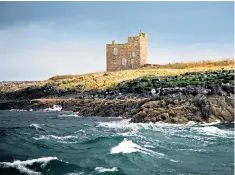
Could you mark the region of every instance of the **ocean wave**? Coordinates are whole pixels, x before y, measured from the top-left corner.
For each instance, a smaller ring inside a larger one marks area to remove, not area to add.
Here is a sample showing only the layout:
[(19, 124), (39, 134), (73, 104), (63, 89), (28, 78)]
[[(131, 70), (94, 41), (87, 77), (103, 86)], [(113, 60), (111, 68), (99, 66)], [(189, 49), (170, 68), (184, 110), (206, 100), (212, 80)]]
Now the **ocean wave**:
[(33, 128), (37, 130), (42, 130), (41, 126), (39, 124), (33, 123), (28, 126), (31, 128)]
[(191, 129), (194, 130), (200, 133), (211, 136), (222, 137), (233, 138), (234, 136), (234, 131), (223, 130), (218, 128), (214, 126), (208, 126), (204, 127), (195, 127)]
[(113, 130), (113, 129), (117, 131), (118, 134), (116, 135), (120, 135), (125, 137), (129, 137), (134, 136), (140, 138), (145, 139), (143, 135), (140, 133), (144, 130), (159, 132), (165, 134), (169, 136), (180, 134), (189, 128), (193, 126), (191, 122), (191, 124), (171, 124), (162, 122), (152, 123), (131, 123), (129, 119), (123, 119), (125, 120), (106, 122), (98, 122), (97, 127), (105, 128)]
[(95, 170), (96, 171), (100, 173), (107, 172), (111, 172), (118, 171), (118, 168), (117, 167), (109, 168), (100, 167), (96, 167)]
[(159, 128), (166, 127), (178, 127), (183, 125), (181, 124), (172, 124), (161, 122), (151, 123), (153, 122), (147, 123), (132, 123), (131, 124), (130, 119), (123, 119), (123, 120), (108, 122), (98, 122), (97, 128), (98, 127), (110, 128), (115, 129), (131, 129), (137, 131), (142, 129), (151, 130), (159, 130)]
[(152, 155), (160, 156), (164, 156), (164, 154), (163, 153), (159, 153), (142, 147), (137, 144), (133, 143), (131, 140), (127, 140), (126, 137), (123, 141), (116, 146), (114, 146), (111, 150), (111, 154), (126, 153), (140, 152), (145, 154)]
[(17, 160), (13, 162), (0, 162), (1, 167), (4, 168), (15, 168), (21, 172), (22, 173), (24, 173), (30, 175), (39, 175), (42, 173), (38, 172), (37, 172), (29, 168), (28, 166), (30, 166), (36, 163), (37, 163), (41, 164), (41, 168), (44, 168), (50, 161), (54, 160), (58, 160), (58, 158), (56, 157), (41, 157), (43, 158), (34, 159), (23, 161)]
[(52, 139), (56, 140), (60, 140), (65, 141), (63, 140), (75, 139), (79, 137), (77, 136), (70, 135), (66, 136), (62, 136), (48, 135), (42, 135), (39, 137), (33, 137), (33, 139), (38, 140), (48, 140)]

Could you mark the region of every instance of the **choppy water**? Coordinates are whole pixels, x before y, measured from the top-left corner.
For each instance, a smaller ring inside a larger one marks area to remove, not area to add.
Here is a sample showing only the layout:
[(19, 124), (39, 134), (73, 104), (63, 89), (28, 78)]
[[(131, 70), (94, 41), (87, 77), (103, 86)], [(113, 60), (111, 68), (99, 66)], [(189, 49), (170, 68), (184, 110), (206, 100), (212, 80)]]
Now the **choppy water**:
[(75, 175), (81, 174), (86, 175), (104, 174), (129, 175), (145, 175), (170, 174), (187, 175), (191, 174), (196, 175), (232, 175), (234, 167), (234, 129), (233, 124), (227, 125), (202, 126), (190, 124), (186, 125), (156, 124), (130, 124), (127, 120), (110, 118), (86, 117), (78, 117), (72, 113), (66, 112), (18, 112), (2, 111), (0, 114), (0, 175), (22, 174)]

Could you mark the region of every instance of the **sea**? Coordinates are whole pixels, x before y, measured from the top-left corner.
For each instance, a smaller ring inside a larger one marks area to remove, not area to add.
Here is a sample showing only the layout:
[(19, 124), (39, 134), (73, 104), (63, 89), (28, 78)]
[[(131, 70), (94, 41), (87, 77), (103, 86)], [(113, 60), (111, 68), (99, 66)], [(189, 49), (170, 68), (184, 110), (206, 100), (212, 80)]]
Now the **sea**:
[(186, 124), (146, 123), (130, 123), (128, 119), (105, 117), (81, 117), (72, 112), (66, 111), (0, 111), (0, 175), (167, 175), (171, 174), (176, 175), (234, 175), (234, 124), (221, 124), (217, 122), (209, 124), (197, 124), (190, 122)]

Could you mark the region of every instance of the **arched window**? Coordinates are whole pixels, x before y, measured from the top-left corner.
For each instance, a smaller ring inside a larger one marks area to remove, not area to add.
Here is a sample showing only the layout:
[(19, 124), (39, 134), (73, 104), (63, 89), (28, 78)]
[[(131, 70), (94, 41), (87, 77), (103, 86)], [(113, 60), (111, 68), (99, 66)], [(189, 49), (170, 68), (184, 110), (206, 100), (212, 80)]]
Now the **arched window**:
[(118, 54), (118, 49), (116, 48), (114, 48), (113, 54), (116, 55)]
[(135, 52), (132, 52), (132, 57), (135, 57), (136, 56)]
[(125, 67), (126, 63), (126, 58), (122, 58), (122, 65), (124, 65)]

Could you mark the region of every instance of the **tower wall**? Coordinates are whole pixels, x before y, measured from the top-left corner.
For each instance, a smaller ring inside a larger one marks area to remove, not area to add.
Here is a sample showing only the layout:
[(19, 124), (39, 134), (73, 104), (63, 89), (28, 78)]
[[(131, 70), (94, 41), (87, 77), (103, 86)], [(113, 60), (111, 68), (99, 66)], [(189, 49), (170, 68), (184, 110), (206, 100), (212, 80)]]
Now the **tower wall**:
[(112, 44), (107, 44), (106, 47), (106, 60), (107, 70), (108, 72), (113, 71), (117, 71), (131, 69), (135, 69), (140, 67), (147, 63), (147, 36), (144, 32), (143, 34), (140, 30), (139, 35), (140, 36), (128, 37), (128, 42), (126, 43), (120, 44), (116, 44), (115, 41), (112, 41)]

